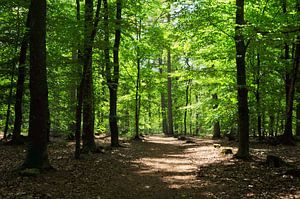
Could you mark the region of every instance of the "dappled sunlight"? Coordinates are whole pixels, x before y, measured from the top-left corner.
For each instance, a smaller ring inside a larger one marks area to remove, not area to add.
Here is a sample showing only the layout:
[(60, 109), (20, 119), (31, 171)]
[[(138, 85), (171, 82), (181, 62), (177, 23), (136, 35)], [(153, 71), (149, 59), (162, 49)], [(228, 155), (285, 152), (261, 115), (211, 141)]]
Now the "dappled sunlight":
[[(212, 140), (197, 140), (198, 143), (188, 144), (184, 141), (180, 141), (176, 138), (166, 137), (150, 136), (145, 139), (145, 143), (154, 144), (149, 146), (149, 150), (153, 152), (156, 151), (157, 155), (155, 156), (151, 155), (150, 157), (146, 155), (137, 159), (132, 161), (132, 164), (139, 168), (136, 172), (141, 175), (157, 175), (161, 174), (160, 179), (167, 184), (169, 188), (177, 189), (182, 188), (189, 188), (198, 186), (199, 179), (196, 178), (196, 173), (200, 165), (210, 165), (208, 164), (224, 161), (230, 157), (220, 154), (220, 149), (216, 149), (213, 145), (215, 142)], [(163, 146), (168, 146), (173, 147), (172, 151), (163, 150)]]

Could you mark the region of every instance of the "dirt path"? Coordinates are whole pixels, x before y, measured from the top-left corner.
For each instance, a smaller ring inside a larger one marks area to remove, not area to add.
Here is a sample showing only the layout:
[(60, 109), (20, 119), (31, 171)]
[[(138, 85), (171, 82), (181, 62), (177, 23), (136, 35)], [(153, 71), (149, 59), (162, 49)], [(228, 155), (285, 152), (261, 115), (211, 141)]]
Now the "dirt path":
[[(197, 199), (204, 198), (300, 198), (300, 179), (282, 175), (286, 168), (270, 169), (261, 164), (259, 159), (270, 153), (276, 154), (284, 157), (293, 164), (299, 164), (300, 151), (298, 147), (293, 148), (252, 146), (252, 153), (256, 155), (256, 161), (244, 162), (233, 160), (231, 155), (224, 155), (220, 153), (222, 148), (214, 148), (213, 144), (217, 141), (206, 139), (193, 139), (194, 143), (187, 144), (186, 141), (179, 141), (175, 138), (167, 138), (160, 136), (149, 136), (142, 142), (135, 141), (124, 143), (126, 147), (108, 151), (103, 154), (92, 154), (84, 156), (82, 160), (73, 160), (73, 143), (60, 142), (50, 144), (49, 151), (52, 165), (59, 170), (31, 178), (19, 176), (12, 170), (21, 164), (26, 151), (24, 147), (0, 146), (0, 155), (1, 159), (0, 166), (0, 198), (85, 198), (108, 199), (146, 199), (193, 198)], [(233, 147), (234, 152), (237, 149)]]

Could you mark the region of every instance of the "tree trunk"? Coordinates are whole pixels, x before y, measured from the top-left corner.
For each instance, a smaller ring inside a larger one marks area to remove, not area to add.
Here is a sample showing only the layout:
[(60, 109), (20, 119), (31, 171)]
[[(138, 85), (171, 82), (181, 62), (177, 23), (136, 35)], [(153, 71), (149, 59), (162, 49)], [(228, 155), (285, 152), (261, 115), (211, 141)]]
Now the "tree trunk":
[(25, 73), (26, 52), (27, 51), (28, 43), (29, 32), (26, 32), (23, 38), (22, 44), (21, 45), (19, 61), (18, 75), (17, 86), (16, 96), (15, 111), (15, 118), (13, 134), (12, 139), (12, 143), (15, 144), (22, 144), (21, 136), (22, 116), (23, 113), (22, 108), (23, 95), (24, 91)]
[(297, 104), (296, 113), (296, 136), (299, 137), (300, 137), (300, 103)]
[(10, 117), (11, 109), (12, 96), (13, 88), (14, 79), (15, 67), (15, 62), (13, 62), (13, 65), (11, 73), (10, 87), (9, 92), (7, 108), (6, 116), (6, 120), (5, 124), (4, 133), (3, 139), (6, 139), (7, 137), (8, 130)]
[[(173, 136), (174, 132), (173, 131), (173, 120), (172, 103), (172, 79), (171, 75), (172, 71), (171, 64), (171, 51), (170, 46), (168, 46), (167, 53), (167, 62), (168, 76), (167, 81), (168, 79), (168, 136)], [(168, 14), (168, 23), (170, 23), (170, 14)]]
[(106, 69), (106, 79), (110, 94), (110, 110), (109, 121), (111, 136), (111, 146), (116, 147), (120, 146), (119, 143), (119, 134), (117, 120), (117, 94), (119, 78), (119, 50), (121, 35), (121, 22), (122, 0), (116, 0), (116, 11), (115, 30), (115, 34), (113, 52), (113, 67), (111, 66), (109, 52), (110, 45), (109, 44), (109, 11), (108, 4), (107, 0), (104, 0), (104, 42), (105, 44), (104, 53)]
[[(196, 118), (196, 135), (198, 136), (200, 134), (199, 119), (199, 114), (197, 109)], [(196, 101), (197, 105), (199, 101), (199, 97), (197, 94), (196, 96)]]
[(187, 108), (189, 101), (189, 80), (188, 80), (186, 88), (185, 97), (185, 105), (186, 107), (184, 111), (184, 135), (188, 134), (187, 133)]
[(300, 53), (300, 38), (298, 35), (296, 42), (295, 57), (293, 63), (293, 70), (291, 74), (291, 78), (290, 87), (288, 98), (288, 104), (286, 112), (286, 116), (285, 129), (284, 131), (282, 143), (288, 145), (294, 144), (293, 143), (292, 125), (293, 113), (293, 104), (294, 98), (295, 86), (299, 69)]
[[(81, 61), (81, 55), (79, 47), (80, 44), (78, 43), (77, 57), (78, 65), (78, 77), (80, 78), (79, 83), (77, 87), (77, 91), (76, 95), (77, 99), (76, 110), (75, 121), (76, 119), (75, 130), (75, 159), (79, 159), (80, 158), (81, 138), (81, 131), (82, 113), (83, 93), (83, 84), (84, 80), (82, 72)], [(80, 17), (80, 0), (76, 0), (76, 11), (77, 27), (79, 27)]]
[(84, 40), (84, 51), (83, 60), (84, 64), (83, 69), (83, 79), (84, 77), (83, 86), (82, 98), (83, 110), (83, 134), (82, 138), (83, 142), (83, 152), (87, 153), (88, 152), (95, 152), (96, 148), (94, 137), (94, 112), (93, 78), (92, 59), (94, 38), (95, 38), (97, 30), (97, 26), (99, 21), (99, 16), (101, 4), (101, 0), (98, 0), (97, 8), (96, 10), (95, 19), (93, 19), (93, 0), (85, 0), (85, 17)]
[(275, 117), (273, 113), (270, 113), (269, 129), (269, 134), (272, 138), (274, 135), (274, 131), (275, 121)]
[[(218, 139), (221, 138), (220, 124), (219, 120), (218, 120), (214, 122), (213, 129), (213, 137), (214, 139)], [(214, 105), (213, 109), (217, 109), (218, 108), (218, 104), (217, 99), (218, 101), (218, 96), (217, 94), (213, 94), (213, 96), (212, 97), (215, 102), (214, 101)]]
[(96, 147), (94, 139), (94, 130), (93, 97), (93, 88), (92, 65), (92, 47), (93, 43), (91, 38), (93, 26), (93, 0), (85, 0), (85, 11), (84, 46), (84, 52), (83, 63), (84, 61), (83, 72), (84, 79), (83, 88), (83, 137), (82, 135), (83, 143), (83, 152), (88, 153), (86, 152), (94, 151)]
[[(139, 92), (140, 82), (140, 66), (141, 62), (140, 55), (140, 50), (138, 46), (137, 47), (137, 73), (136, 86), (135, 105), (135, 139), (140, 139), (139, 134), (139, 124), (140, 106), (140, 96)], [(140, 41), (141, 21), (139, 21), (139, 26), (137, 28), (137, 42), (139, 42)]]
[(139, 139), (139, 106), (140, 108), (139, 101), (140, 103), (139, 98), (139, 93), (140, 77), (140, 60), (138, 57), (137, 62), (137, 75), (136, 86), (136, 90), (135, 103), (136, 101), (135, 108), (135, 139)]
[(119, 50), (121, 35), (121, 18), (122, 4), (122, 0), (117, 0), (116, 3), (116, 11), (115, 32), (115, 41), (113, 51), (113, 61), (114, 65), (113, 70), (113, 79), (110, 91), (111, 101), (111, 112), (110, 110), (111, 118), (110, 116), (111, 121), (110, 123), (112, 132), (111, 135), (111, 146), (116, 147), (120, 146), (119, 143), (119, 134), (117, 120), (117, 94), (119, 78)]
[[(166, 108), (165, 93), (163, 89), (161, 92), (161, 107), (162, 123), (162, 129), (165, 136), (169, 135), (168, 134), (167, 115), (166, 117)], [(162, 60), (163, 59), (159, 58), (159, 65), (160, 67), (159, 70), (162, 77), (163, 72), (162, 65)]]
[(248, 92), (246, 82), (246, 72), (245, 61), (246, 47), (244, 41), (243, 31), (244, 17), (244, 0), (236, 0), (236, 21), (235, 34), (236, 56), (237, 75), (238, 103), (238, 119), (239, 141), (239, 146), (238, 151), (236, 155), (237, 158), (245, 159), (249, 158), (249, 126), (248, 103)]
[(29, 36), (30, 16), (30, 12), (31, 14), (30, 8), (27, 15), (26, 27), (26, 31), (23, 36), (20, 50), (19, 59), (18, 75), (16, 91), (15, 113), (14, 127), (13, 131), (12, 140), (12, 144), (22, 144), (23, 142), (20, 135), (21, 135), (22, 117), (23, 112), (22, 109), (22, 105), (24, 90), (25, 74), (25, 70), (26, 56), (29, 40)]
[(29, 33), (24, 33), (26, 34), (23, 39), (21, 46), (19, 62), (18, 76), (17, 85), (16, 97), (15, 110), (15, 118), (13, 134), (12, 139), (12, 143), (15, 144), (22, 144), (23, 142), (21, 138), (22, 115), (23, 114), (22, 107), (23, 95), (24, 91), (25, 73), (26, 52), (27, 50)]
[(46, 0), (41, 0), (37, 1), (33, 0), (31, 2), (30, 31), (30, 107), (29, 130), (29, 141), (27, 155), (22, 167), (24, 169), (28, 168), (47, 169), (51, 168), (48, 157), (47, 146), (47, 136), (49, 116), (48, 107), (48, 88), (47, 81), (46, 58)]
[(261, 113), (260, 96), (260, 55), (261, 54), (257, 53), (257, 69), (256, 86), (255, 96), (256, 98), (257, 114), (257, 128), (259, 139), (259, 141), (262, 141), (262, 122)]
[(118, 131), (117, 116), (117, 88), (112, 86), (110, 88), (109, 86), (110, 98), (110, 111), (109, 122), (111, 134), (111, 146), (114, 147), (118, 147), (119, 145), (119, 135)]

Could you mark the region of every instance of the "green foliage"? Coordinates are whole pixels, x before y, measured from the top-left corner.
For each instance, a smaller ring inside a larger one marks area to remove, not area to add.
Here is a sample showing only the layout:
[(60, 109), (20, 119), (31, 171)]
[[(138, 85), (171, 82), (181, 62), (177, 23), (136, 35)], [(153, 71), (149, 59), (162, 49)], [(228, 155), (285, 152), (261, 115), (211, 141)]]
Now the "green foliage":
[[(123, 3), (122, 36), (120, 54), (120, 72), (118, 110), (118, 116), (121, 134), (134, 135), (135, 91), (137, 72), (137, 58), (141, 61), (141, 82), (139, 90), (140, 100), (140, 130), (144, 133), (160, 133), (162, 128), (161, 119), (161, 93), (166, 93), (167, 84), (166, 61), (167, 53), (166, 49), (170, 44), (172, 57), (173, 101), (175, 130), (179, 133), (183, 132), (183, 116), (187, 112), (188, 133), (193, 134), (200, 129), (200, 134), (209, 133), (214, 122), (219, 121), (221, 125), (221, 131), (225, 133), (236, 127), (237, 115), (235, 52), (234, 40), (235, 16), (235, 2), (231, 0), (204, 0), (200, 2), (185, 0), (170, 2), (155, 0), (149, 1), (129, 0)], [(247, 47), (246, 61), (247, 67), (247, 86), (249, 93), (249, 102), (251, 129), (256, 129), (257, 121), (257, 114), (262, 113), (265, 117), (266, 127), (269, 121), (268, 115), (276, 115), (276, 123), (280, 124), (285, 111), (285, 102), (284, 79), (286, 71), (292, 67), (292, 59), (287, 60), (283, 59), (283, 47), (285, 43), (293, 47), (299, 29), (300, 19), (295, 9), (296, 1), (289, 1), (287, 8), (288, 12), (283, 14), (280, 1), (271, 0), (255, 1), (246, 1), (244, 33)], [(77, 49), (82, 50), (83, 28), (83, 6), (85, 2), (81, 2), (81, 20), (77, 22), (75, 0), (49, 0), (47, 15), (47, 60), (50, 110), (51, 114), (52, 130), (58, 132), (67, 132), (75, 121), (76, 93), (82, 65), (77, 58)], [(3, 127), (12, 70), (17, 61), (20, 42), (25, 29), (25, 23), (28, 10), (28, 1), (20, 0), (9, 1), (4, 0), (0, 7), (0, 87), (1, 91), (0, 100), (0, 126)], [(108, 133), (109, 94), (105, 80), (104, 71), (103, 10), (101, 10), (99, 26), (94, 44), (93, 63), (94, 76), (95, 130), (101, 133)], [(109, 11), (110, 20), (109, 24), (111, 41), (113, 41), (115, 9), (115, 4), (111, 1)], [(25, 127), (28, 120), (28, 90), (26, 90), (24, 99)], [(256, 94), (259, 81), (260, 105), (257, 104)], [(213, 94), (218, 94), (218, 100), (211, 99)], [(167, 23), (167, 15), (170, 14), (171, 22)], [(28, 89), (28, 74), (25, 87)], [(188, 92), (188, 104), (186, 100), (186, 92)], [(258, 66), (258, 53), (261, 61)], [(161, 75), (159, 69), (164, 70)], [(158, 64), (161, 58), (162, 64)]]

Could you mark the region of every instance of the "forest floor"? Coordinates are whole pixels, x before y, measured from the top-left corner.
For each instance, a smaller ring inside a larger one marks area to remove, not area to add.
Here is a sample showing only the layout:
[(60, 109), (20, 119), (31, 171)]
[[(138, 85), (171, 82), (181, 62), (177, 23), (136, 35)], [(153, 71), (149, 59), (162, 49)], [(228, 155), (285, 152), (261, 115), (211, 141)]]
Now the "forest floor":
[[(10, 146), (0, 145), (0, 198), (22, 198), (26, 199), (41, 198), (122, 199), (160, 199), (191, 198), (195, 199), (210, 198), (226, 198), (230, 199), (239, 198), (300, 198), (300, 178), (285, 175), (286, 167), (270, 168), (262, 164), (268, 154), (276, 155), (293, 165), (300, 165), (300, 146), (291, 147), (281, 146), (270, 146), (262, 144), (251, 144), (251, 153), (254, 158), (250, 161), (242, 161), (234, 159), (231, 154), (227, 155), (221, 153), (222, 149), (230, 147), (236, 153), (236, 143), (223, 140), (213, 140), (206, 138), (192, 138), (193, 142), (181, 141), (175, 138), (159, 136), (146, 136), (143, 141), (121, 141), (125, 147), (113, 149), (107, 149), (104, 153), (83, 155), (81, 160), (73, 159), (74, 143), (59, 139), (52, 141), (49, 145), (49, 156), (52, 166), (58, 170), (41, 174), (36, 177), (22, 177), (14, 170), (22, 164), (26, 151), (26, 146)], [(99, 145), (108, 145), (110, 140), (102, 139), (96, 139)], [(215, 143), (219, 143), (222, 147), (216, 147)]]

